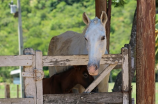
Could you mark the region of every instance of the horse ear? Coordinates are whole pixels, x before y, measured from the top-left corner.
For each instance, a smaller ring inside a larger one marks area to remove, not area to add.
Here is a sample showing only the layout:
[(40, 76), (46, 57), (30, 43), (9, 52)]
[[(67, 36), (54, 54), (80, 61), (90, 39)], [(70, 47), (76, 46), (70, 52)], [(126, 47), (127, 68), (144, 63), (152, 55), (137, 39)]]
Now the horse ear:
[(105, 25), (108, 19), (107, 15), (105, 11), (102, 11), (102, 13), (100, 19), (102, 24)]
[(83, 16), (83, 21), (87, 26), (90, 22), (90, 19), (89, 18), (84, 11)]

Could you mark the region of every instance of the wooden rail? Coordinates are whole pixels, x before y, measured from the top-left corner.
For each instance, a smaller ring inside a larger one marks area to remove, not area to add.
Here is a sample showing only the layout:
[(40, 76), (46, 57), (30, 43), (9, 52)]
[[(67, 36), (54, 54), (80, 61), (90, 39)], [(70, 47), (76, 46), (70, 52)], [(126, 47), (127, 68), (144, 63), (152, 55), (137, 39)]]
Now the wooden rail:
[[(78, 65), (87, 65), (88, 61), (88, 55), (73, 55), (71, 56), (42, 56), (42, 62), (43, 66), (61, 66)], [(33, 62), (33, 59), (34, 55), (20, 55), (18, 56), (0, 56), (0, 66), (31, 66)], [(117, 61), (119, 66), (120, 65), (122, 64), (122, 54), (107, 54), (109, 55), (104, 55), (101, 60), (100, 63), (101, 64), (113, 64)]]
[(89, 103), (93, 104), (96, 103), (94, 104), (103, 103), (122, 103), (123, 99), (122, 93), (120, 92), (105, 92), (107, 93), (103, 92), (105, 93), (98, 93), (82, 94), (48, 94), (44, 95), (44, 104), (88, 104), (86, 103), (91, 104)]
[[(88, 55), (74, 55), (70, 56), (43, 56), (43, 66), (62, 66), (77, 65), (87, 65), (88, 63)], [(101, 60), (100, 63), (101, 64), (113, 64), (117, 61), (119, 66), (120, 65), (122, 64), (122, 54), (107, 54), (109, 55), (104, 55)]]
[(34, 98), (1, 98), (0, 100), (0, 104), (34, 104)]
[(32, 55), (20, 55), (16, 56), (0, 56), (0, 66), (31, 66), (32, 65), (32, 61), (33, 57)]

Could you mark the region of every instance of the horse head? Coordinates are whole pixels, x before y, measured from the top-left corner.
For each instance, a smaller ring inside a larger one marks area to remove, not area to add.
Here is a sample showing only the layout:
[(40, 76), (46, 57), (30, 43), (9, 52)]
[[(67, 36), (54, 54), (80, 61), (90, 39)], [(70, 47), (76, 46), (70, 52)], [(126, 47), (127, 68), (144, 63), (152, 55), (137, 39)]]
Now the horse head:
[(84, 34), (86, 42), (86, 46), (88, 51), (89, 61), (87, 67), (89, 74), (94, 76), (97, 75), (98, 75), (98, 70), (100, 66), (100, 62), (102, 55), (104, 55), (105, 54), (107, 42), (106, 37), (106, 33), (105, 26), (108, 19), (106, 13), (103, 11), (100, 18), (101, 19), (97, 18), (97, 17), (91, 20), (89, 18), (86, 14), (87, 13), (83, 13), (83, 20), (84, 22), (87, 26), (87, 28)]

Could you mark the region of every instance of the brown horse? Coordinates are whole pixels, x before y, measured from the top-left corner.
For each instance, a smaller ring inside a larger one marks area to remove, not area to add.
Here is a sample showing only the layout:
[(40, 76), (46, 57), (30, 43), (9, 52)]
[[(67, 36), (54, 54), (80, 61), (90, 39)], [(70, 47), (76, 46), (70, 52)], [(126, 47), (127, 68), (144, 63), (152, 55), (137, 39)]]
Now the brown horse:
[(85, 88), (86, 88), (93, 82), (94, 78), (90, 75), (89, 74), (87, 70), (87, 66), (83, 65), (79, 66), (75, 66), (71, 67), (66, 71), (61, 73), (56, 74), (49, 78), (44, 78), (43, 81), (43, 94), (57, 94), (66, 93), (70, 93), (70, 92), (75, 85), (79, 84), (83, 86)]

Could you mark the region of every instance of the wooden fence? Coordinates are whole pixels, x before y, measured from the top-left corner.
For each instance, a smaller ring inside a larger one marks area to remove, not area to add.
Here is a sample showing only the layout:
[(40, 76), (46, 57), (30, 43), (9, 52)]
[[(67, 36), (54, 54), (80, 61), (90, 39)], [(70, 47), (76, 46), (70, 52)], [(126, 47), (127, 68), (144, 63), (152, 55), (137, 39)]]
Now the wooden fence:
[(94, 93), (74, 94), (61, 94), (43, 95), (42, 80), (44, 76), (43, 70), (43, 66), (54, 66), (83, 65), (87, 65), (88, 61), (88, 56), (86, 55), (82, 55), (62, 56), (43, 56), (41, 51), (34, 51), (33, 49), (29, 48), (25, 49), (24, 51), (24, 55), (10, 56), (0, 56), (0, 66), (24, 66), (24, 71), (22, 74), (23, 77), (25, 77), (24, 80), (25, 94), (25, 98), (8, 98), (0, 99), (0, 103), (3, 104), (10, 104), (14, 103), (19, 104), (84, 104), (89, 103), (87, 104), (98, 103), (118, 103), (129, 104), (129, 93), (129, 75), (128, 54), (128, 48), (124, 47), (121, 54), (112, 54), (104, 55), (101, 60), (100, 64), (109, 64), (109, 67), (101, 73), (99, 77), (86, 89), (86, 92), (90, 92), (106, 75), (108, 73), (117, 65), (122, 65), (122, 76), (123, 74), (122, 81), (122, 92), (98, 93)]
[[(10, 88), (10, 84), (0, 84), (0, 86), (4, 86), (4, 97), (7, 98), (11, 98), (11, 92), (13, 91), (11, 87)], [(19, 98), (19, 85), (15, 85), (16, 87), (16, 91), (14, 88), (14, 92), (16, 92), (16, 97)], [(14, 97), (15, 97), (15, 96), (14, 95)]]

